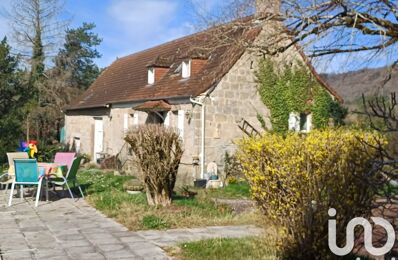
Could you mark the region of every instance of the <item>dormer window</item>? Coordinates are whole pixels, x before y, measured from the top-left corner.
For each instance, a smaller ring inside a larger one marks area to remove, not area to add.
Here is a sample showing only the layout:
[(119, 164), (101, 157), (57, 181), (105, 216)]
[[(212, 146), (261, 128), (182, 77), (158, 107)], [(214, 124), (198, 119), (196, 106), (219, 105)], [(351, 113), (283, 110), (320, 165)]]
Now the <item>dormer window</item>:
[(186, 60), (188, 61), (183, 61), (182, 64), (182, 78), (189, 78), (191, 74), (191, 60)]
[(148, 84), (152, 85), (153, 84), (155, 83), (155, 68), (151, 67), (149, 67), (148, 70)]

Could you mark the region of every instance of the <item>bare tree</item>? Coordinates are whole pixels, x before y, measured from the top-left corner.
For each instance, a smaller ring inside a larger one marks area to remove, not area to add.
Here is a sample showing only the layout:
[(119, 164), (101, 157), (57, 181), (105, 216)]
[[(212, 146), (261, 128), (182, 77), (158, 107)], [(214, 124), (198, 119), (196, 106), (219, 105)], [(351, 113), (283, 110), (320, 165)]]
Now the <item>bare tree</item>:
[(15, 0), (12, 4), (12, 9), (10, 15), (10, 23), (12, 30), (13, 37), (19, 47), (19, 51), (26, 59), (31, 66), (32, 77), (36, 77), (44, 72), (46, 58), (50, 57), (56, 49), (57, 45), (60, 43), (65, 32), (67, 22), (61, 19), (60, 16), (62, 12), (64, 3), (63, 0)]
[[(193, 0), (197, 10), (196, 15), (200, 25), (206, 23), (211, 26), (232, 21), (237, 26), (241, 26), (240, 18), (252, 14), (254, 26), (261, 26), (269, 32), (263, 35), (265, 41), (248, 42), (242, 43), (258, 50), (261, 55), (277, 55), (293, 47), (298, 47), (306, 52), (308, 57), (318, 60), (331, 60), (335, 58), (344, 57), (353, 61), (352, 65), (358, 64), (358, 57), (361, 62), (372, 62), (376, 60), (378, 65), (390, 65), (390, 70), (398, 64), (398, 57), (396, 50), (398, 38), (398, 2), (394, 0), (381, 0), (377, 1), (371, 0), (360, 1), (352, 0), (234, 0), (229, 6), (223, 6), (225, 12), (210, 11), (206, 12)], [(223, 35), (218, 35), (224, 40)]]
[(27, 137), (34, 131), (36, 132), (35, 136), (39, 139), (57, 135), (47, 131), (45, 126), (51, 126), (51, 122), (58, 110), (54, 110), (48, 103), (49, 97), (49, 84), (46, 66), (62, 41), (66, 29), (67, 21), (61, 18), (64, 4), (64, 0), (14, 0), (12, 4), (11, 10), (9, 14), (10, 26), (12, 30), (13, 39), (17, 46), (17, 50), (24, 59), (30, 69), (27, 74), (31, 100), (26, 115), (26, 127)]

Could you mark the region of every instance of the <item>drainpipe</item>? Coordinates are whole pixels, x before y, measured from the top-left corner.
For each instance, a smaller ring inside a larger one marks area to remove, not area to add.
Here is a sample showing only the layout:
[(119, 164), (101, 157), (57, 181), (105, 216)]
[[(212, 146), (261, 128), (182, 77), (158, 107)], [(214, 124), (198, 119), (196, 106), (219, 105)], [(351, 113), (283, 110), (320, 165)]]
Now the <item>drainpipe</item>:
[(204, 177), (204, 173), (205, 151), (205, 105), (203, 101), (204, 97), (201, 101), (198, 101), (190, 97), (190, 101), (194, 104), (201, 106), (201, 159), (201, 179), (205, 178)]

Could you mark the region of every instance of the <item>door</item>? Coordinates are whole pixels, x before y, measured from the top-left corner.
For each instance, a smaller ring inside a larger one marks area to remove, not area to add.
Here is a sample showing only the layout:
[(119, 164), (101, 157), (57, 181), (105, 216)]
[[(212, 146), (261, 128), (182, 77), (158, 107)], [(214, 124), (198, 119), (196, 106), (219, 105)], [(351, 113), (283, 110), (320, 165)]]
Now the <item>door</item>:
[(103, 119), (101, 118), (95, 118), (94, 133), (94, 154), (93, 158), (96, 163), (98, 159), (101, 158), (100, 153), (104, 152), (103, 151), (103, 135), (104, 137), (103, 128)]

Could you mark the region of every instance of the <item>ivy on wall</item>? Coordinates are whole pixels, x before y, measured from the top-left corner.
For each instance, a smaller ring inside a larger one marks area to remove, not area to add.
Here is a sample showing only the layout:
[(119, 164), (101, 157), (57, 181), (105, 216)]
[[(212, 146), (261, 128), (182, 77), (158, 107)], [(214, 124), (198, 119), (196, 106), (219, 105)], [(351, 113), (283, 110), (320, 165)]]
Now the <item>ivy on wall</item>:
[(324, 128), (328, 126), (331, 117), (335, 125), (339, 125), (343, 124), (343, 120), (347, 113), (346, 109), (341, 107), (339, 103), (333, 100), (329, 93), (316, 81), (306, 67), (300, 64), (294, 69), (286, 66), (279, 71), (275, 67), (273, 63), (270, 59), (263, 59), (260, 64), (259, 69), (257, 73), (257, 77), (259, 81), (259, 91), (262, 101), (270, 110), (272, 127), (275, 132), (284, 133), (288, 131), (288, 125), (289, 115), (291, 112), (304, 113), (312, 113), (313, 128)]

